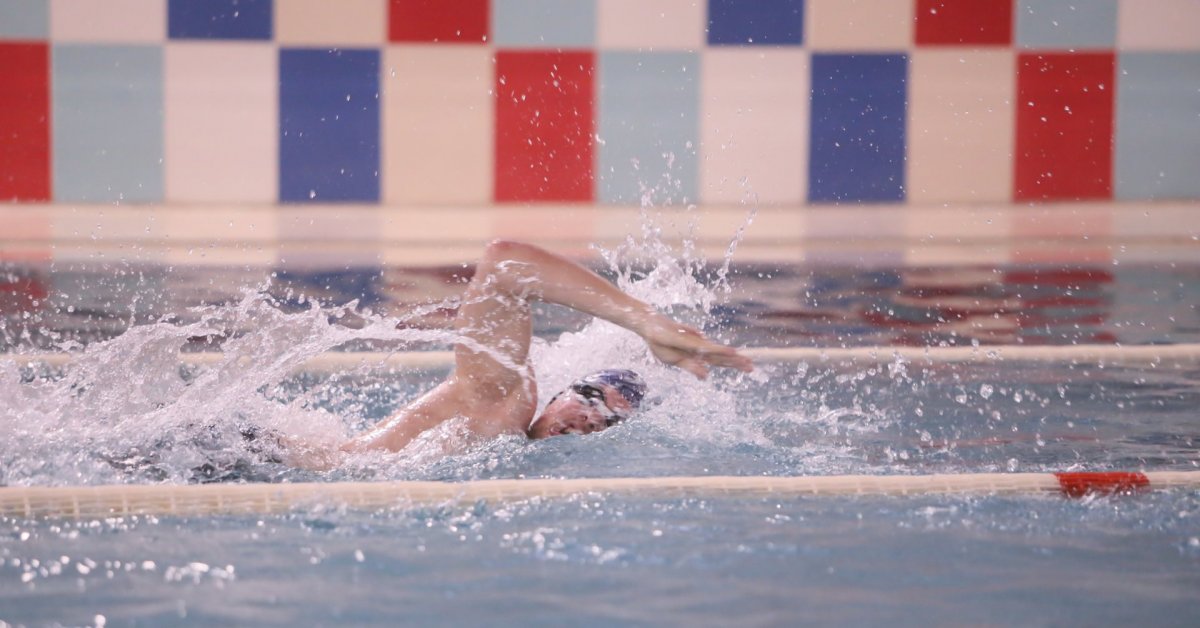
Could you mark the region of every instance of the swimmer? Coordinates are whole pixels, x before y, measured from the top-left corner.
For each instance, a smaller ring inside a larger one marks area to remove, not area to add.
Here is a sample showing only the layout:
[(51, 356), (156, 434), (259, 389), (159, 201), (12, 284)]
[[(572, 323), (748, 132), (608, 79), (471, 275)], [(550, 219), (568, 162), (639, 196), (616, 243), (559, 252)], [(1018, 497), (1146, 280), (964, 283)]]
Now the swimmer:
[(656, 358), (704, 380), (712, 366), (752, 371), (752, 362), (733, 348), (713, 342), (694, 329), (672, 320), (580, 265), (533, 245), (498, 240), (487, 247), (460, 305), (453, 327), (463, 340), (454, 347), (455, 365), (447, 379), (370, 431), (340, 446), (341, 452), (400, 451), (422, 433), (452, 419), (461, 419), (472, 434), (486, 439), (508, 434), (523, 434), (532, 439), (568, 434), (587, 434), (602, 431), (629, 418), (640, 405), (647, 388), (638, 373), (626, 370), (605, 370), (582, 377), (554, 396), (537, 417), (538, 392), (529, 356), (532, 333), (532, 301), (560, 304), (616, 324), (641, 335)]

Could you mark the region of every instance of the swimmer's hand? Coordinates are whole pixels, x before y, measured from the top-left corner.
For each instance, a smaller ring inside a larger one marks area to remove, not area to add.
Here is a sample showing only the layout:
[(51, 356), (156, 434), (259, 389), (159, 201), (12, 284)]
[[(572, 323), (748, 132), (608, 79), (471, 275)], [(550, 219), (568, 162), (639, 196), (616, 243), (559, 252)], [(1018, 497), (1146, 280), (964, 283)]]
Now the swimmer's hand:
[(638, 326), (638, 332), (645, 340), (654, 356), (661, 361), (686, 371), (701, 379), (706, 379), (710, 367), (734, 368), (744, 372), (753, 371), (753, 364), (750, 359), (740, 354), (735, 348), (718, 344), (708, 339), (696, 329), (679, 323), (661, 314), (654, 314)]

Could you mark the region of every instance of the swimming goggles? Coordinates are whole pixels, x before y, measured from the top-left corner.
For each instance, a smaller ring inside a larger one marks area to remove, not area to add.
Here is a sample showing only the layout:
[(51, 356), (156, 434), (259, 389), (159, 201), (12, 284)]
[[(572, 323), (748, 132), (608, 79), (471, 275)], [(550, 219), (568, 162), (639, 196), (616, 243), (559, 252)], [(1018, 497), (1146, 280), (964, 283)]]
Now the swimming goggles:
[(611, 427), (624, 421), (628, 418), (626, 414), (614, 410), (608, 406), (604, 390), (594, 385), (582, 382), (577, 382), (570, 385), (568, 390), (573, 397), (581, 403), (595, 409), (600, 412), (604, 419), (606, 428)]

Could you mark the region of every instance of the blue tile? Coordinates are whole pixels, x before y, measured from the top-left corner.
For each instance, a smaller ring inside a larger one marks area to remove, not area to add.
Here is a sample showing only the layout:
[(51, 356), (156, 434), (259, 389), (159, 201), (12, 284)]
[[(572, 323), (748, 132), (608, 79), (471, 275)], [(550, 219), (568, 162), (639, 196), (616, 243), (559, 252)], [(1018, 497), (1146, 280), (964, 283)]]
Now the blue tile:
[(0, 4), (0, 41), (7, 40), (23, 40), (34, 39), (43, 40), (48, 38), (48, 13), (47, 0), (3, 0)]
[(285, 49), (280, 51), (280, 200), (284, 202), (377, 202), (379, 198), (380, 130), (379, 79), (380, 56), (377, 50)]
[(1200, 199), (1200, 101), (1200, 52), (1123, 52), (1118, 59), (1114, 176), (1114, 195), (1121, 200), (1163, 199)]
[(603, 143), (598, 147), (598, 198), (603, 203), (638, 205), (644, 197), (657, 204), (694, 202), (697, 197), (698, 92), (699, 58), (695, 53), (677, 52), (665, 53), (610, 52), (600, 55), (600, 98), (597, 124), (599, 136)]
[(271, 289), (272, 295), (286, 311), (307, 311), (311, 306), (310, 298), (327, 306), (342, 305), (357, 300), (360, 308), (367, 308), (380, 305), (391, 305), (383, 277), (383, 268), (374, 266), (357, 266), (352, 268), (302, 270), (280, 267), (274, 271)]
[(1110, 49), (1116, 45), (1118, 0), (1020, 0), (1016, 9), (1016, 44), (1025, 48), (1052, 49)]
[(168, 34), (171, 39), (223, 39), (246, 40), (271, 40), (273, 35), (272, 0), (169, 0), (168, 11)]
[(493, 22), (494, 44), (505, 47), (548, 48), (581, 48), (590, 47), (595, 43), (596, 20), (595, 0), (493, 0), (492, 18)]
[(812, 92), (809, 200), (815, 202), (869, 202), (902, 201), (905, 197), (905, 151), (907, 55), (882, 54), (844, 55), (832, 54), (815, 54), (812, 58)]
[(53, 194), (55, 201), (102, 202), (160, 202), (164, 194), (163, 171), (163, 62), (161, 46), (59, 45), (52, 50)]
[(713, 44), (740, 45), (801, 45), (803, 40), (804, 12), (804, 0), (708, 0), (708, 43)]

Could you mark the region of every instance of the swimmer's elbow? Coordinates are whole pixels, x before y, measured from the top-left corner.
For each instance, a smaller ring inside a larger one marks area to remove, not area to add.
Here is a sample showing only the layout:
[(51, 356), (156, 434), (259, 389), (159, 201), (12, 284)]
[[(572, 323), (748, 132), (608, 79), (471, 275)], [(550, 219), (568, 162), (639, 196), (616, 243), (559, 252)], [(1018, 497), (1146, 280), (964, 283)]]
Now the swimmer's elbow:
[(517, 241), (498, 239), (490, 242), (485, 249), (482, 262), (493, 266), (506, 261), (527, 261), (537, 253), (538, 249), (532, 245)]
[(489, 243), (476, 269), (477, 276), (488, 279), (501, 291), (510, 293), (525, 292), (531, 287), (527, 282), (537, 276), (536, 270), (540, 256), (545, 253), (533, 245), (509, 240), (495, 240)]

